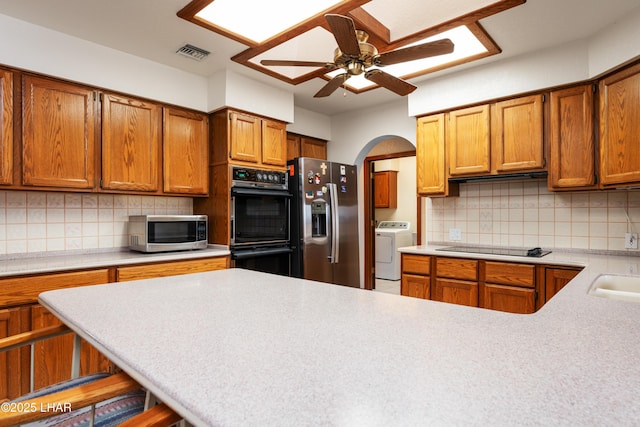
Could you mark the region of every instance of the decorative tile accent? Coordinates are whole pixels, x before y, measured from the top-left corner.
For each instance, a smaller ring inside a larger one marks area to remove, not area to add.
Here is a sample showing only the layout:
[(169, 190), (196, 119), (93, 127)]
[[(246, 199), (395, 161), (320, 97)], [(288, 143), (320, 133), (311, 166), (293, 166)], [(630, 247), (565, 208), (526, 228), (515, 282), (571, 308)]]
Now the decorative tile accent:
[(40, 192), (1, 190), (0, 195), (0, 254), (15, 254), (53, 251), (127, 247), (127, 221), (129, 215), (148, 214), (190, 214), (194, 211), (192, 198), (155, 196), (69, 193), (55, 192)]

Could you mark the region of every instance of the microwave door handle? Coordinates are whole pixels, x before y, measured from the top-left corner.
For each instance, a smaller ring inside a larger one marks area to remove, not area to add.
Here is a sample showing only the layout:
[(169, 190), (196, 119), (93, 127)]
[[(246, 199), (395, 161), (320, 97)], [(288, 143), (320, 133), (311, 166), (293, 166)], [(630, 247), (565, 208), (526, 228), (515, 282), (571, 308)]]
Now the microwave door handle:
[(339, 223), (337, 185), (333, 183), (329, 183), (328, 186), (329, 190), (330, 202), (331, 235), (331, 263), (336, 264), (339, 262)]

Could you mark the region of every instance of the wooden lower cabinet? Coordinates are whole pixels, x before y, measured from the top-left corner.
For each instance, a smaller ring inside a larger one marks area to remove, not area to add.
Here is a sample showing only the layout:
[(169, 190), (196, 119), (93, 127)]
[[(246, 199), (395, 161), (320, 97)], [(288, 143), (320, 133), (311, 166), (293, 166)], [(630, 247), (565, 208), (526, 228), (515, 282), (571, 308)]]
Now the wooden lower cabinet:
[(426, 276), (411, 274), (402, 274), (401, 285), (401, 295), (425, 299), (430, 299), (430, 277)]
[(216, 258), (210, 258), (170, 262), (165, 262), (156, 264), (121, 267), (117, 268), (117, 281), (119, 282), (153, 278), (218, 270), (229, 268), (229, 257), (218, 257)]
[(402, 253), (402, 272), (401, 295), (513, 313), (527, 314), (535, 312), (564, 286), (578, 274), (581, 268), (566, 266), (551, 266), (511, 262), (503, 262), (453, 257), (444, 257)]
[(432, 299), (438, 301), (475, 307), (478, 307), (478, 283), (475, 282), (451, 279), (445, 279), (437, 278), (435, 282), (435, 291)]
[(483, 308), (513, 313), (528, 314), (535, 312), (535, 301), (536, 293), (534, 289), (492, 284), (485, 284), (483, 287)]
[[(0, 353), (0, 401), (16, 398), (28, 391), (29, 385), (29, 348), (23, 348)], [(13, 308), (0, 309), (0, 338), (15, 335), (29, 330), (29, 307), (17, 307)], [(26, 371), (27, 375), (22, 374)]]

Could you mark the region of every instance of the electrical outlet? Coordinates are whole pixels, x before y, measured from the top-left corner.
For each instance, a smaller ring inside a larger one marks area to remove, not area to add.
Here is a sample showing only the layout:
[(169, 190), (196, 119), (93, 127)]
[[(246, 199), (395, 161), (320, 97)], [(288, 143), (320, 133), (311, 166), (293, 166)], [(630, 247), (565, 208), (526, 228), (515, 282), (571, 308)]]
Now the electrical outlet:
[(636, 233), (626, 233), (625, 236), (625, 248), (630, 249), (638, 249), (638, 234)]
[(449, 240), (452, 241), (460, 241), (462, 240), (461, 229), (455, 228), (450, 228), (449, 231)]

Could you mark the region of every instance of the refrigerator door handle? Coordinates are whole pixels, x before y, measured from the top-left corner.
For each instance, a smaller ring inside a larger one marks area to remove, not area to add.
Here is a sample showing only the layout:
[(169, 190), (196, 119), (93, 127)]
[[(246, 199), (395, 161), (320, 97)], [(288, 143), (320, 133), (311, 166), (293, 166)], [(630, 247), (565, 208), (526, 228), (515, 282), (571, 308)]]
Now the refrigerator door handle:
[(333, 183), (329, 183), (327, 186), (329, 190), (330, 202), (331, 233), (331, 255), (330, 262), (336, 265), (339, 261), (339, 231), (338, 202), (337, 185)]

